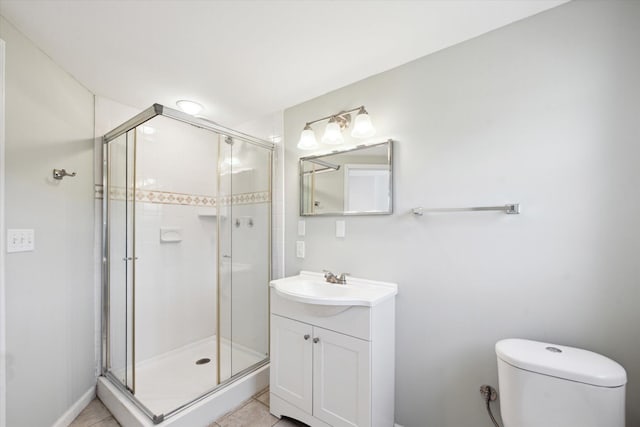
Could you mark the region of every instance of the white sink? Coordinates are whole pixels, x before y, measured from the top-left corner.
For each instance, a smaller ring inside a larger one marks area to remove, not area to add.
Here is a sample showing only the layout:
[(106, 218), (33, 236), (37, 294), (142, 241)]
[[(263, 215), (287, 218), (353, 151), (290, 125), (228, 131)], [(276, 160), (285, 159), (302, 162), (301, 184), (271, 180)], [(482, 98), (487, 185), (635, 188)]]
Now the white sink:
[(271, 281), (270, 286), (282, 297), (291, 300), (308, 304), (319, 305), (346, 306), (374, 306), (397, 294), (397, 285), (393, 283), (383, 282), (357, 278), (347, 277), (347, 285), (326, 283), (322, 273), (301, 271), (299, 275)]

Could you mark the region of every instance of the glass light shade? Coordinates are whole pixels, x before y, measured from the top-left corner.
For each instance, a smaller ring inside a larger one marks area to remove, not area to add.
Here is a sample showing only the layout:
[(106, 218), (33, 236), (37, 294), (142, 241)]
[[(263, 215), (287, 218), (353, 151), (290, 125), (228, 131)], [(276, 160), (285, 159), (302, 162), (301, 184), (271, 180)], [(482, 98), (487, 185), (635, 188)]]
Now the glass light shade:
[(342, 144), (344, 141), (340, 126), (336, 120), (331, 119), (327, 125), (322, 139), (322, 143), (334, 145)]
[(357, 138), (367, 138), (375, 135), (375, 129), (372, 124), (370, 117), (366, 111), (361, 110), (355, 119), (352, 129), (351, 136)]
[(203, 110), (203, 106), (200, 104), (193, 101), (185, 100), (180, 100), (176, 102), (176, 105), (184, 112), (191, 115), (195, 115), (199, 113)]
[(314, 131), (307, 125), (302, 132), (298, 143), (297, 148), (303, 150), (310, 150), (318, 148), (318, 143)]

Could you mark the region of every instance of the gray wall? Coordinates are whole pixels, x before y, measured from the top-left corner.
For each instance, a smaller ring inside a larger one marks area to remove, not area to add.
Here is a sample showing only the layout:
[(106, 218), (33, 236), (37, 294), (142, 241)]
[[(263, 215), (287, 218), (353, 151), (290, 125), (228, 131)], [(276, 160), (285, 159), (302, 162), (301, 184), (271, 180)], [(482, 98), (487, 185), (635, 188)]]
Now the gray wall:
[[(35, 252), (6, 254), (7, 412), (7, 427), (50, 426), (95, 384), (94, 367), (93, 206), (93, 95), (56, 65), (4, 19), (0, 17), (0, 36), (6, 43), (6, 228), (35, 228)], [(76, 177), (54, 182), (50, 176), (54, 167), (78, 172)]]
[[(346, 271), (356, 276), (397, 282), (396, 421), (408, 427), (442, 427), (491, 426), (478, 391), (482, 383), (498, 385), (494, 343), (504, 337), (521, 337), (586, 348), (609, 356), (626, 366), (630, 382), (628, 388), (628, 425), (640, 425), (640, 340), (638, 334), (640, 294), (640, 238), (639, 145), (640, 93), (640, 2), (575, 1), (286, 110), (285, 225), (286, 275), (296, 274), (300, 269)], [(297, 238), (298, 202), (297, 157), (310, 154), (295, 149), (304, 122), (365, 103), (379, 132), (374, 140), (397, 139), (395, 165), (395, 214), (389, 217), (346, 217), (346, 238), (335, 238), (335, 218), (306, 218), (307, 237)], [(451, 207), (501, 204), (520, 201), (524, 212), (518, 216), (490, 213), (431, 214), (418, 219), (407, 212), (414, 206)], [(295, 258), (295, 240), (306, 241), (307, 257), (303, 261)]]

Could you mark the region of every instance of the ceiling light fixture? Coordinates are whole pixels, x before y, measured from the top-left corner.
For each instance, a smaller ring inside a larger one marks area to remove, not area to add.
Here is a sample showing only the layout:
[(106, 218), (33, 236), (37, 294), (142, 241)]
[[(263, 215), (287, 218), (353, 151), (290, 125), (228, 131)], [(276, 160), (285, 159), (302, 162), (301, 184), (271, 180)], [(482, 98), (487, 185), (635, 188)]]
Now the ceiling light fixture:
[(368, 138), (374, 135), (375, 131), (370, 118), (364, 106), (361, 106), (350, 110), (344, 111), (312, 121), (306, 123), (297, 146), (300, 150), (310, 150), (318, 148), (318, 143), (314, 132), (310, 125), (318, 122), (328, 120), (322, 139), (323, 144), (335, 145), (345, 143), (342, 131), (350, 126), (351, 122), (351, 113), (358, 112), (350, 135), (355, 138)]
[(204, 108), (202, 105), (196, 102), (188, 100), (180, 100), (176, 102), (176, 105), (184, 112), (191, 115), (195, 115), (201, 112)]

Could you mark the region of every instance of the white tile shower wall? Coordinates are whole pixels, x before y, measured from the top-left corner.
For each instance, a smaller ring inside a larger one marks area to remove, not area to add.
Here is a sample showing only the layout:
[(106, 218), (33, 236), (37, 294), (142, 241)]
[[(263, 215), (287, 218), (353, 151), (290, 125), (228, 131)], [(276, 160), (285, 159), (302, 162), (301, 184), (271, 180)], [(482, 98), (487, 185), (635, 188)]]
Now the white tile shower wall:
[[(574, 1), (285, 110), (286, 172), (286, 273), (326, 268), (399, 283), (397, 310), (396, 421), (404, 426), (491, 426), (477, 390), (482, 383), (498, 385), (494, 343), (504, 337), (521, 337), (578, 346), (608, 355), (621, 363), (629, 373), (627, 425), (640, 425), (640, 384), (632, 379), (640, 377), (639, 303), (640, 203), (638, 124), (640, 113), (640, 59), (636, 42), (640, 39), (640, 2)], [(297, 158), (308, 153), (296, 150), (296, 141), (305, 121), (365, 103), (379, 134), (371, 140), (397, 139), (395, 165), (395, 214), (387, 217), (347, 217), (348, 237), (339, 240), (333, 236), (334, 218), (307, 218), (306, 227), (307, 258), (295, 258), (298, 191)], [(455, 213), (413, 217), (409, 212), (412, 207), (459, 207), (507, 203), (522, 202), (523, 214), (511, 216), (498, 213)]]
[(193, 194), (207, 196), (215, 196), (217, 189), (218, 134), (205, 130), (162, 116), (157, 116), (144, 124), (137, 133), (136, 174), (136, 187), (142, 190), (161, 191)]
[[(136, 360), (144, 360), (216, 334), (217, 264), (216, 242), (217, 230), (216, 217), (198, 215), (199, 207), (148, 203), (137, 203), (136, 211)], [(160, 228), (165, 226), (179, 228), (182, 241), (176, 242), (160, 242)]]
[[(8, 22), (0, 17), (0, 38), (6, 40), (6, 226), (10, 228), (35, 228), (38, 245), (34, 252), (8, 255), (6, 259), (7, 417), (7, 426), (51, 426), (94, 385), (94, 294), (92, 286), (93, 212), (93, 95), (22, 35)], [(78, 173), (76, 177), (54, 182), (51, 175), (52, 168), (64, 168)], [(33, 403), (38, 401), (38, 410), (33, 410)]]

